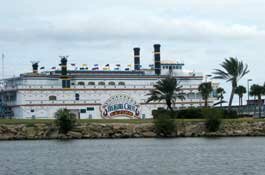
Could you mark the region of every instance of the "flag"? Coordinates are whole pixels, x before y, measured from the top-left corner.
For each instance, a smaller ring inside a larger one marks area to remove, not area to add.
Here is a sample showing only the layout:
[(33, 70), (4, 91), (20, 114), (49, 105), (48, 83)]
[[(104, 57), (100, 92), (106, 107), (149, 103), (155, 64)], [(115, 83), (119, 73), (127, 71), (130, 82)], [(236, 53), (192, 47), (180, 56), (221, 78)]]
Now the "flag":
[(40, 67), (40, 69), (45, 69), (45, 67)]
[(56, 67), (52, 67), (51, 69), (56, 69)]
[(122, 66), (120, 64), (116, 64), (117, 68), (118, 67)]
[(111, 65), (107, 64), (106, 63), (105, 67), (109, 67)]
[(154, 64), (149, 64), (149, 67), (154, 67)]
[(71, 63), (71, 66), (76, 66), (76, 64), (75, 63)]
[(126, 66), (130, 67), (133, 65), (129, 64)]

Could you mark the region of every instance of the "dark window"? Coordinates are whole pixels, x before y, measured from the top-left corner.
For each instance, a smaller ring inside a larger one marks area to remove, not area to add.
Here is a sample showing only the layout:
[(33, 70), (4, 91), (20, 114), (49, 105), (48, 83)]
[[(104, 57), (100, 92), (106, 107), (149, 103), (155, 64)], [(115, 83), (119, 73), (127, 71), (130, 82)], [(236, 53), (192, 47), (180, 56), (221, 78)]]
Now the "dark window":
[(57, 100), (56, 96), (49, 96), (49, 100), (52, 101), (53, 101)]
[(81, 108), (80, 113), (86, 113), (86, 109), (82, 109)]
[(87, 107), (87, 111), (94, 111), (94, 107)]
[(34, 109), (31, 109), (31, 112), (34, 112)]
[(78, 82), (78, 85), (85, 85), (85, 83), (83, 82)]
[(110, 82), (107, 84), (114, 86), (115, 84), (115, 82)]
[(119, 82), (118, 85), (120, 85), (124, 86), (125, 84), (125, 82)]
[(95, 85), (95, 82), (88, 82), (88, 85)]
[(75, 100), (77, 100), (78, 101), (80, 97), (80, 96), (77, 92), (75, 95)]
[(105, 84), (105, 82), (99, 82), (98, 85), (104, 86)]

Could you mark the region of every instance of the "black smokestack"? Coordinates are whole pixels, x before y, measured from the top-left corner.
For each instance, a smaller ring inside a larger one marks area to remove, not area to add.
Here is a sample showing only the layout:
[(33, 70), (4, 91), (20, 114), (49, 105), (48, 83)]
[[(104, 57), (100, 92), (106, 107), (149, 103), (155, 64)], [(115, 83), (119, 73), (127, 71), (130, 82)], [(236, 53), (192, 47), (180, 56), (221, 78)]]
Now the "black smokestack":
[(140, 48), (135, 48), (133, 49), (134, 51), (134, 70), (140, 70)]
[(60, 63), (61, 69), (61, 74), (62, 84), (62, 88), (70, 88), (70, 80), (68, 76), (67, 75), (67, 60), (68, 56), (60, 56), (61, 60), (61, 65)]
[(61, 69), (61, 75), (63, 76), (67, 76), (67, 57), (63, 56), (61, 58), (61, 65), (60, 63)]
[(161, 69), (160, 54), (160, 44), (155, 44), (154, 47), (154, 55), (155, 69), (155, 73), (156, 75), (160, 75), (161, 73)]
[(34, 62), (36, 63), (32, 63), (33, 74), (34, 73), (38, 73), (38, 62)]

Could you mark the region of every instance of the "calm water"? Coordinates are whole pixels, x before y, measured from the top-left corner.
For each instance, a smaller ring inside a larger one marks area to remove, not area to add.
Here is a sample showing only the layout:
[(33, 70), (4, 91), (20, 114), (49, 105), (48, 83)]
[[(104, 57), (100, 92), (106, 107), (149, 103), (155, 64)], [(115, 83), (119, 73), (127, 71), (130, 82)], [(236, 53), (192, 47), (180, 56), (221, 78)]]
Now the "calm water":
[(105, 140), (83, 140), (61, 141), (52, 140), (44, 141), (0, 141), (0, 175), (11, 175), (15, 174), (24, 175), (73, 175), (83, 174), (114, 175), (148, 175), (176, 174), (183, 175), (254, 175), (265, 175), (265, 138), (259, 137), (245, 138), (219, 138), (215, 139), (199, 138), (158, 139), (127, 139)]

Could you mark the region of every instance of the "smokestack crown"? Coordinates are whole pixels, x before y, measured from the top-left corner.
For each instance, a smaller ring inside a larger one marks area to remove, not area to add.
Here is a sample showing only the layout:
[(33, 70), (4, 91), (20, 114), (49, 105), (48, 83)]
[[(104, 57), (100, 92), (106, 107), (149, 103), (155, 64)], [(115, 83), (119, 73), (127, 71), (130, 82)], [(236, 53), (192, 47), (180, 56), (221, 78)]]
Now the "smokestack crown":
[(155, 69), (155, 73), (156, 75), (160, 75), (161, 73), (161, 69), (160, 54), (160, 46), (161, 48), (160, 44), (154, 44), (154, 59)]
[(134, 50), (134, 69), (136, 70), (140, 70), (140, 48), (136, 48), (132, 49)]

